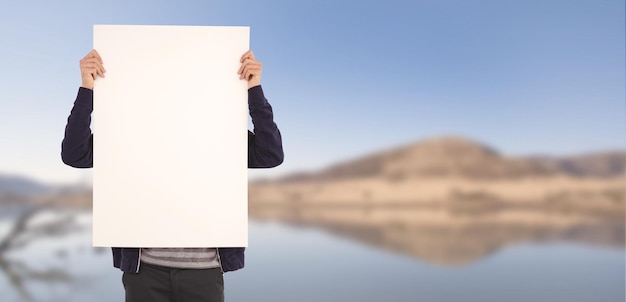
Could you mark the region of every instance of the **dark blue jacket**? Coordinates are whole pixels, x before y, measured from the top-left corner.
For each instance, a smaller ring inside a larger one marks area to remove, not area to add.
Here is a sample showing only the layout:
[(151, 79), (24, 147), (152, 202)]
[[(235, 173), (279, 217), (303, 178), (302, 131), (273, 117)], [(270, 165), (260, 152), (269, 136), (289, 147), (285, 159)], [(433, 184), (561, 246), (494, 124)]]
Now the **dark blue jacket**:
[[(270, 168), (280, 165), (283, 160), (283, 154), (281, 134), (273, 120), (273, 112), (271, 106), (264, 96), (261, 85), (248, 89), (248, 98), (249, 110), (255, 132), (248, 132), (248, 168)], [(80, 87), (65, 129), (65, 136), (63, 140), (61, 154), (63, 162), (70, 166), (78, 168), (93, 168), (93, 135), (90, 128), (91, 116), (93, 109), (93, 90)], [(140, 248), (122, 248), (112, 247), (114, 266), (125, 272), (138, 272), (140, 255)], [(218, 253), (222, 268), (224, 272), (240, 269), (244, 266), (244, 247), (218, 247)]]

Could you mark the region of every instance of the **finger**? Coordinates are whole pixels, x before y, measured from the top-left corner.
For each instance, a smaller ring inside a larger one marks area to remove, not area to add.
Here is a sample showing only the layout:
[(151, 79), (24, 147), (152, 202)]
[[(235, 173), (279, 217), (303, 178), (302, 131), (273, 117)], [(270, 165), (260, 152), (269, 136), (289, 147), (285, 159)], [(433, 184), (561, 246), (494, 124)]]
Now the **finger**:
[(96, 57), (89, 57), (91, 58), (86, 58), (82, 60), (81, 59), (81, 64), (92, 63), (103, 65), (102, 64)]
[(81, 66), (83, 65), (92, 67), (95, 66), (101, 73), (105, 73), (106, 71), (102, 64), (97, 58), (93, 57), (94, 58), (85, 59), (82, 63), (81, 61)]
[(81, 64), (97, 64), (102, 65), (102, 64), (97, 58), (93, 57), (89, 58), (88, 58), (81, 60)]
[(89, 58), (96, 58), (97, 60), (97, 54), (96, 56), (95, 50), (91, 50), (85, 57), (86, 59)]
[(246, 51), (242, 56), (241, 55), (240, 62), (243, 62), (246, 58), (250, 57), (254, 58), (253, 52), (250, 50)]
[(94, 59), (100, 62), (100, 63), (104, 63), (103, 62), (98, 52), (94, 49), (88, 53), (85, 57), (84, 59)]
[(97, 64), (95, 63), (86, 63), (81, 65), (81, 69), (86, 69), (84, 70), (91, 69), (97, 69)]
[(242, 55), (240, 58), (240, 62), (243, 62), (249, 53), (250, 52), (249, 50), (247, 51), (243, 54)]
[(260, 66), (261, 63), (257, 61), (250, 59), (246, 59), (242, 64), (238, 72), (240, 74), (241, 74), (246, 66)]
[(101, 62), (97, 62), (97, 66), (101, 76), (102, 77), (104, 78), (104, 74), (106, 71)]
[(100, 63), (96, 61), (97, 62), (86, 62), (80, 65), (82, 66), (91, 68), (104, 69)]
[(260, 75), (260, 74), (262, 70), (262, 66), (261, 64), (257, 62), (258, 63), (248, 65), (242, 73), (241, 78), (249, 78), (245, 76), (246, 71), (248, 74), (249, 76), (250, 72), (254, 73), (256, 75)]
[(242, 63), (240, 67), (237, 72), (239, 74), (241, 74), (243, 70), (243, 68), (246, 66)]
[(238, 71), (238, 74), (241, 74), (242, 73), (244, 68), (250, 64), (251, 64), (256, 61), (249, 60), (251, 59), (247, 59), (243, 61)]
[(249, 80), (251, 77), (252, 73), (249, 71), (247, 71), (242, 74), (242, 79)]
[(258, 76), (258, 70), (248, 70), (244, 75), (244, 79), (246, 80), (250, 80), (252, 77), (257, 76)]
[(103, 70), (102, 71), (102, 72), (106, 72), (106, 70), (103, 66), (103, 63), (101, 59), (99, 58), (94, 57), (94, 58), (90, 59), (98, 65), (99, 69)]
[(240, 79), (244, 79), (245, 78), (245, 74), (253, 67), (249, 64), (246, 64), (242, 66), (242, 69), (240, 73)]
[(99, 76), (104, 77), (104, 72), (101, 66), (97, 63), (89, 63), (84, 65), (84, 70), (89, 73), (94, 74), (101, 75)]
[(248, 80), (249, 80), (251, 76), (256, 76), (260, 74), (260, 71), (261, 69), (257, 67), (253, 67), (246, 69), (242, 75), (242, 78)]
[(241, 63), (243, 64), (247, 64), (258, 63), (258, 61), (257, 61), (253, 58), (247, 58)]
[(98, 50), (93, 49), (92, 51), (98, 59), (100, 62), (101, 63), (103, 63), (103, 61), (101, 57), (97, 51)]
[(240, 70), (240, 75), (239, 79), (243, 79), (244, 77), (244, 75), (247, 71), (249, 67), (247, 66), (249, 65), (243, 65), (242, 63), (241, 72)]
[(85, 75), (90, 75), (95, 81), (96, 77), (97, 71), (95, 68), (85, 68), (80, 71)]
[(84, 74), (92, 74), (95, 70), (95, 68), (83, 67), (81, 69), (81, 73)]

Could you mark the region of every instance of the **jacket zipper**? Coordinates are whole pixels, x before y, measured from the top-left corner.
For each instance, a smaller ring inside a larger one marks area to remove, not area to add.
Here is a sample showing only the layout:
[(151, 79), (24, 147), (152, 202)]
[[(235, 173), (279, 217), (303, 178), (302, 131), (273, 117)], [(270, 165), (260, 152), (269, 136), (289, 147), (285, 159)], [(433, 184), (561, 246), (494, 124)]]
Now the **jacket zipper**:
[(220, 255), (219, 252), (219, 248), (216, 247), (217, 258), (220, 269), (222, 273), (224, 273), (224, 269), (223, 271)]
[(141, 254), (141, 248), (139, 248), (138, 251), (139, 251), (137, 265), (136, 273), (139, 273), (140, 262)]

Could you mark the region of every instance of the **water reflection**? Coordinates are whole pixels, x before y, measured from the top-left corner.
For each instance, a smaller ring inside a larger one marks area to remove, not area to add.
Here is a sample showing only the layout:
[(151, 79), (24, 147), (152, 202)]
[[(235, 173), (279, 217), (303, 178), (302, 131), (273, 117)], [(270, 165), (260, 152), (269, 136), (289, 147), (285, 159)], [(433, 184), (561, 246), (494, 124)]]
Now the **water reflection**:
[[(481, 297), (490, 290), (492, 301), (538, 301), (531, 296), (512, 296), (476, 281), (476, 273), (492, 283), (505, 282), (503, 286), (518, 291), (518, 283), (505, 283), (516, 278), (503, 278), (525, 274), (518, 266), (529, 266), (539, 270), (549, 266), (547, 279), (530, 286), (529, 293), (550, 296), (555, 292), (549, 278), (582, 282), (591, 286), (563, 287), (551, 301), (564, 297), (562, 301), (590, 301), (579, 295), (594, 295), (594, 301), (615, 301), (614, 296), (623, 299), (623, 256), (614, 254), (624, 253), (626, 190), (624, 182), (626, 154), (606, 155), (562, 160), (506, 158), (491, 150), (467, 141), (453, 139), (428, 142), (347, 162), (317, 173), (294, 175), (282, 179), (251, 182), (249, 186), (249, 216), (252, 220), (279, 222), (278, 234), (259, 239), (253, 235), (263, 227), (251, 223), (251, 264), (244, 274), (231, 274), (233, 283), (249, 290), (233, 295), (242, 301), (258, 300), (265, 296), (270, 301), (319, 301), (331, 292), (321, 286), (335, 288), (337, 300), (381, 301), (393, 296), (395, 301), (414, 301), (426, 293), (431, 301), (464, 301), (459, 293), (447, 293), (450, 287), (466, 289), (466, 294)], [(91, 188), (75, 188), (36, 195), (0, 194), (0, 271), (7, 281), (0, 284), (3, 301), (107, 301), (107, 293), (123, 296), (118, 271), (112, 268), (109, 249), (91, 249)], [(523, 248), (536, 243), (560, 243), (565, 242), (581, 246), (580, 250), (567, 245), (545, 250), (532, 250), (532, 257)], [(486, 259), (498, 259), (498, 252), (513, 246), (522, 253), (510, 253), (496, 266), (470, 265)], [(312, 233), (296, 234), (283, 225), (305, 226), (334, 235), (323, 239)], [(351, 268), (332, 273), (343, 277), (339, 281), (328, 277), (327, 269), (318, 263), (324, 263), (331, 267), (349, 264)], [(379, 283), (383, 289), (358, 296), (363, 290), (363, 280)], [(362, 263), (374, 263), (395, 269), (382, 271), (363, 270)], [(49, 295), (37, 284), (58, 285), (61, 295)], [(267, 271), (281, 267), (276, 283), (268, 284)], [(282, 284), (292, 283), (304, 277), (299, 286), (284, 292)], [(408, 264), (394, 258), (396, 253), (410, 256)], [(419, 277), (423, 287), (417, 288), (408, 281)], [(370, 254), (364, 246), (391, 253)], [(362, 275), (372, 271), (389, 275), (382, 280), (378, 275)], [(306, 292), (320, 292), (322, 296), (301, 296)], [(591, 282), (587, 276), (590, 271), (599, 276)], [(534, 273), (525, 275), (527, 279), (538, 280)], [(600, 262), (594, 263), (580, 261), (591, 258)], [(594, 288), (606, 288), (599, 296)], [(356, 247), (345, 247), (350, 242), (357, 242)], [(572, 258), (560, 258), (560, 254), (570, 254)], [(279, 291), (286, 296), (274, 298)], [(325, 277), (322, 283), (316, 275)]]
[[(464, 211), (443, 207), (357, 207), (339, 206), (319, 207), (305, 206), (291, 207), (251, 206), (251, 219), (313, 228), (325, 230), (337, 237), (359, 242), (377, 248), (405, 254), (428, 263), (455, 267), (476, 262), (505, 247), (534, 242), (572, 241), (584, 245), (619, 247), (624, 243), (624, 219), (597, 214), (553, 212), (525, 209), (501, 209), (486, 211)], [(15, 212), (14, 218), (1, 220), (3, 251), (0, 255), (2, 274), (7, 277), (7, 288), (0, 284), (2, 301), (104, 301), (121, 299), (123, 294), (117, 271), (111, 267), (109, 249), (92, 250), (90, 246), (91, 211), (82, 211), (71, 208), (34, 208)], [(338, 240), (323, 239), (317, 233), (292, 231), (288, 228), (279, 228), (279, 233), (267, 233), (260, 238), (258, 232), (266, 228), (252, 223), (249, 265), (245, 272), (228, 275), (230, 286), (234, 289), (247, 288), (250, 292), (233, 294), (236, 301), (247, 301), (262, 296), (267, 301), (287, 301), (297, 299), (303, 292), (317, 292), (346, 297), (345, 301), (373, 301), (378, 299), (357, 299), (352, 294), (362, 286), (360, 282), (375, 277), (343, 274), (355, 282), (347, 282), (331, 278), (321, 283), (315, 279), (317, 274), (324, 274), (328, 269), (298, 261), (291, 263), (282, 271), (285, 276), (299, 276), (307, 287), (291, 289), (289, 293), (293, 299), (270, 299), (277, 288), (255, 286), (271, 267), (285, 264), (293, 255), (316, 262), (333, 258), (329, 265), (345, 264), (347, 257), (361, 256), (358, 260), (348, 262), (352, 264), (376, 262), (394, 266), (393, 275), (405, 275), (409, 278), (423, 278), (423, 287), (436, 286), (445, 279), (464, 283), (465, 288), (472, 288), (471, 281), (463, 269), (438, 271), (421, 265), (421, 261), (413, 261), (414, 265), (401, 264), (392, 257), (370, 254), (365, 249), (343, 250), (346, 246)], [(381, 297), (386, 295), (400, 301), (414, 301), (421, 293), (389, 276), (389, 281), (383, 281), (388, 291), (377, 292)], [(447, 293), (445, 288), (430, 291), (431, 299), (445, 301), (465, 301), (456, 293)], [(596, 268), (588, 264), (586, 270), (596, 271), (597, 284), (603, 284), (609, 276), (605, 266)], [(607, 285), (610, 290), (597, 301), (611, 301), (619, 287)], [(516, 264), (503, 261), (502, 273), (511, 275)], [(550, 287), (538, 285), (528, 290), (548, 295)], [(480, 272), (485, 278), (492, 278), (495, 269), (485, 266)], [(543, 259), (515, 256), (516, 261), (532, 263)], [(473, 285), (471, 295), (479, 295), (481, 282)], [(559, 276), (565, 280), (580, 280), (580, 276), (565, 275)], [(317, 247), (329, 252), (330, 256), (314, 252)], [(433, 273), (439, 281), (432, 284), (427, 283)], [(602, 252), (594, 254), (590, 249), (588, 257), (604, 256)], [(328, 293), (325, 287), (338, 287), (335, 292)], [(608, 257), (614, 267), (620, 263)], [(571, 296), (573, 292), (565, 292), (559, 295)], [(532, 301), (525, 297), (515, 301)], [(579, 275), (582, 268), (573, 271)], [(559, 264), (550, 270), (560, 269)], [(317, 300), (323, 296), (311, 296)], [(588, 293), (592, 286), (582, 292)]]
[(26, 284), (32, 282), (59, 283), (70, 283), (75, 279), (68, 272), (60, 268), (39, 268), (37, 264), (29, 263), (22, 260), (17, 260), (8, 256), (10, 252), (24, 248), (27, 245), (39, 239), (54, 236), (61, 236), (70, 232), (75, 228), (72, 222), (72, 216), (66, 215), (55, 220), (46, 222), (33, 224), (37, 213), (42, 211), (43, 207), (31, 207), (22, 211), (8, 227), (8, 232), (0, 239), (0, 268), (3, 274), (5, 274), (11, 284), (20, 294), (23, 299), (29, 301), (34, 301), (34, 297), (27, 288)]
[[(90, 225), (81, 220), (80, 216), (85, 214), (84, 210), (65, 206), (56, 206), (51, 202), (35, 204), (5, 204), (0, 209), (3, 215), (0, 221), (0, 274), (4, 276), (9, 286), (17, 294), (14, 298), (20, 301), (55, 301), (68, 300), (62, 297), (70, 297), (76, 294), (77, 289), (88, 287), (90, 283), (94, 281), (90, 274), (78, 273), (69, 266), (64, 265), (75, 251), (84, 252), (86, 247), (82, 245), (66, 245), (73, 235), (83, 235), (91, 229)], [(42, 286), (56, 292), (54, 296), (43, 295)], [(12, 292), (3, 291), (3, 299), (7, 295)], [(102, 250), (91, 250), (100, 254)]]
[(467, 264), (485, 257), (491, 253), (509, 245), (524, 243), (558, 241), (569, 241), (582, 244), (619, 247), (624, 245), (624, 219), (580, 213), (553, 212), (529, 209), (500, 209), (477, 213), (468, 213), (447, 208), (393, 207), (312, 207), (278, 207), (262, 206), (250, 208), (251, 217), (262, 220), (274, 220), (296, 225), (305, 225), (324, 229), (339, 236), (361, 242), (372, 246), (406, 254), (428, 262), (446, 265), (456, 265)]

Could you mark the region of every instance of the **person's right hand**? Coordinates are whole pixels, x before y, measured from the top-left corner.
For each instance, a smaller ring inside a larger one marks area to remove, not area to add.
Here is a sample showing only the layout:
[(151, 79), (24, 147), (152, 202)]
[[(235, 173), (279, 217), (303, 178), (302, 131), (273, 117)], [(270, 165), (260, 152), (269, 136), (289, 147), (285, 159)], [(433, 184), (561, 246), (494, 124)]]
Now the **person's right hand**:
[(90, 52), (82, 59), (80, 61), (80, 67), (81, 71), (82, 83), (81, 87), (93, 89), (95, 80), (98, 75), (104, 78), (104, 74), (106, 71), (103, 66), (103, 61), (98, 53), (95, 49)]

